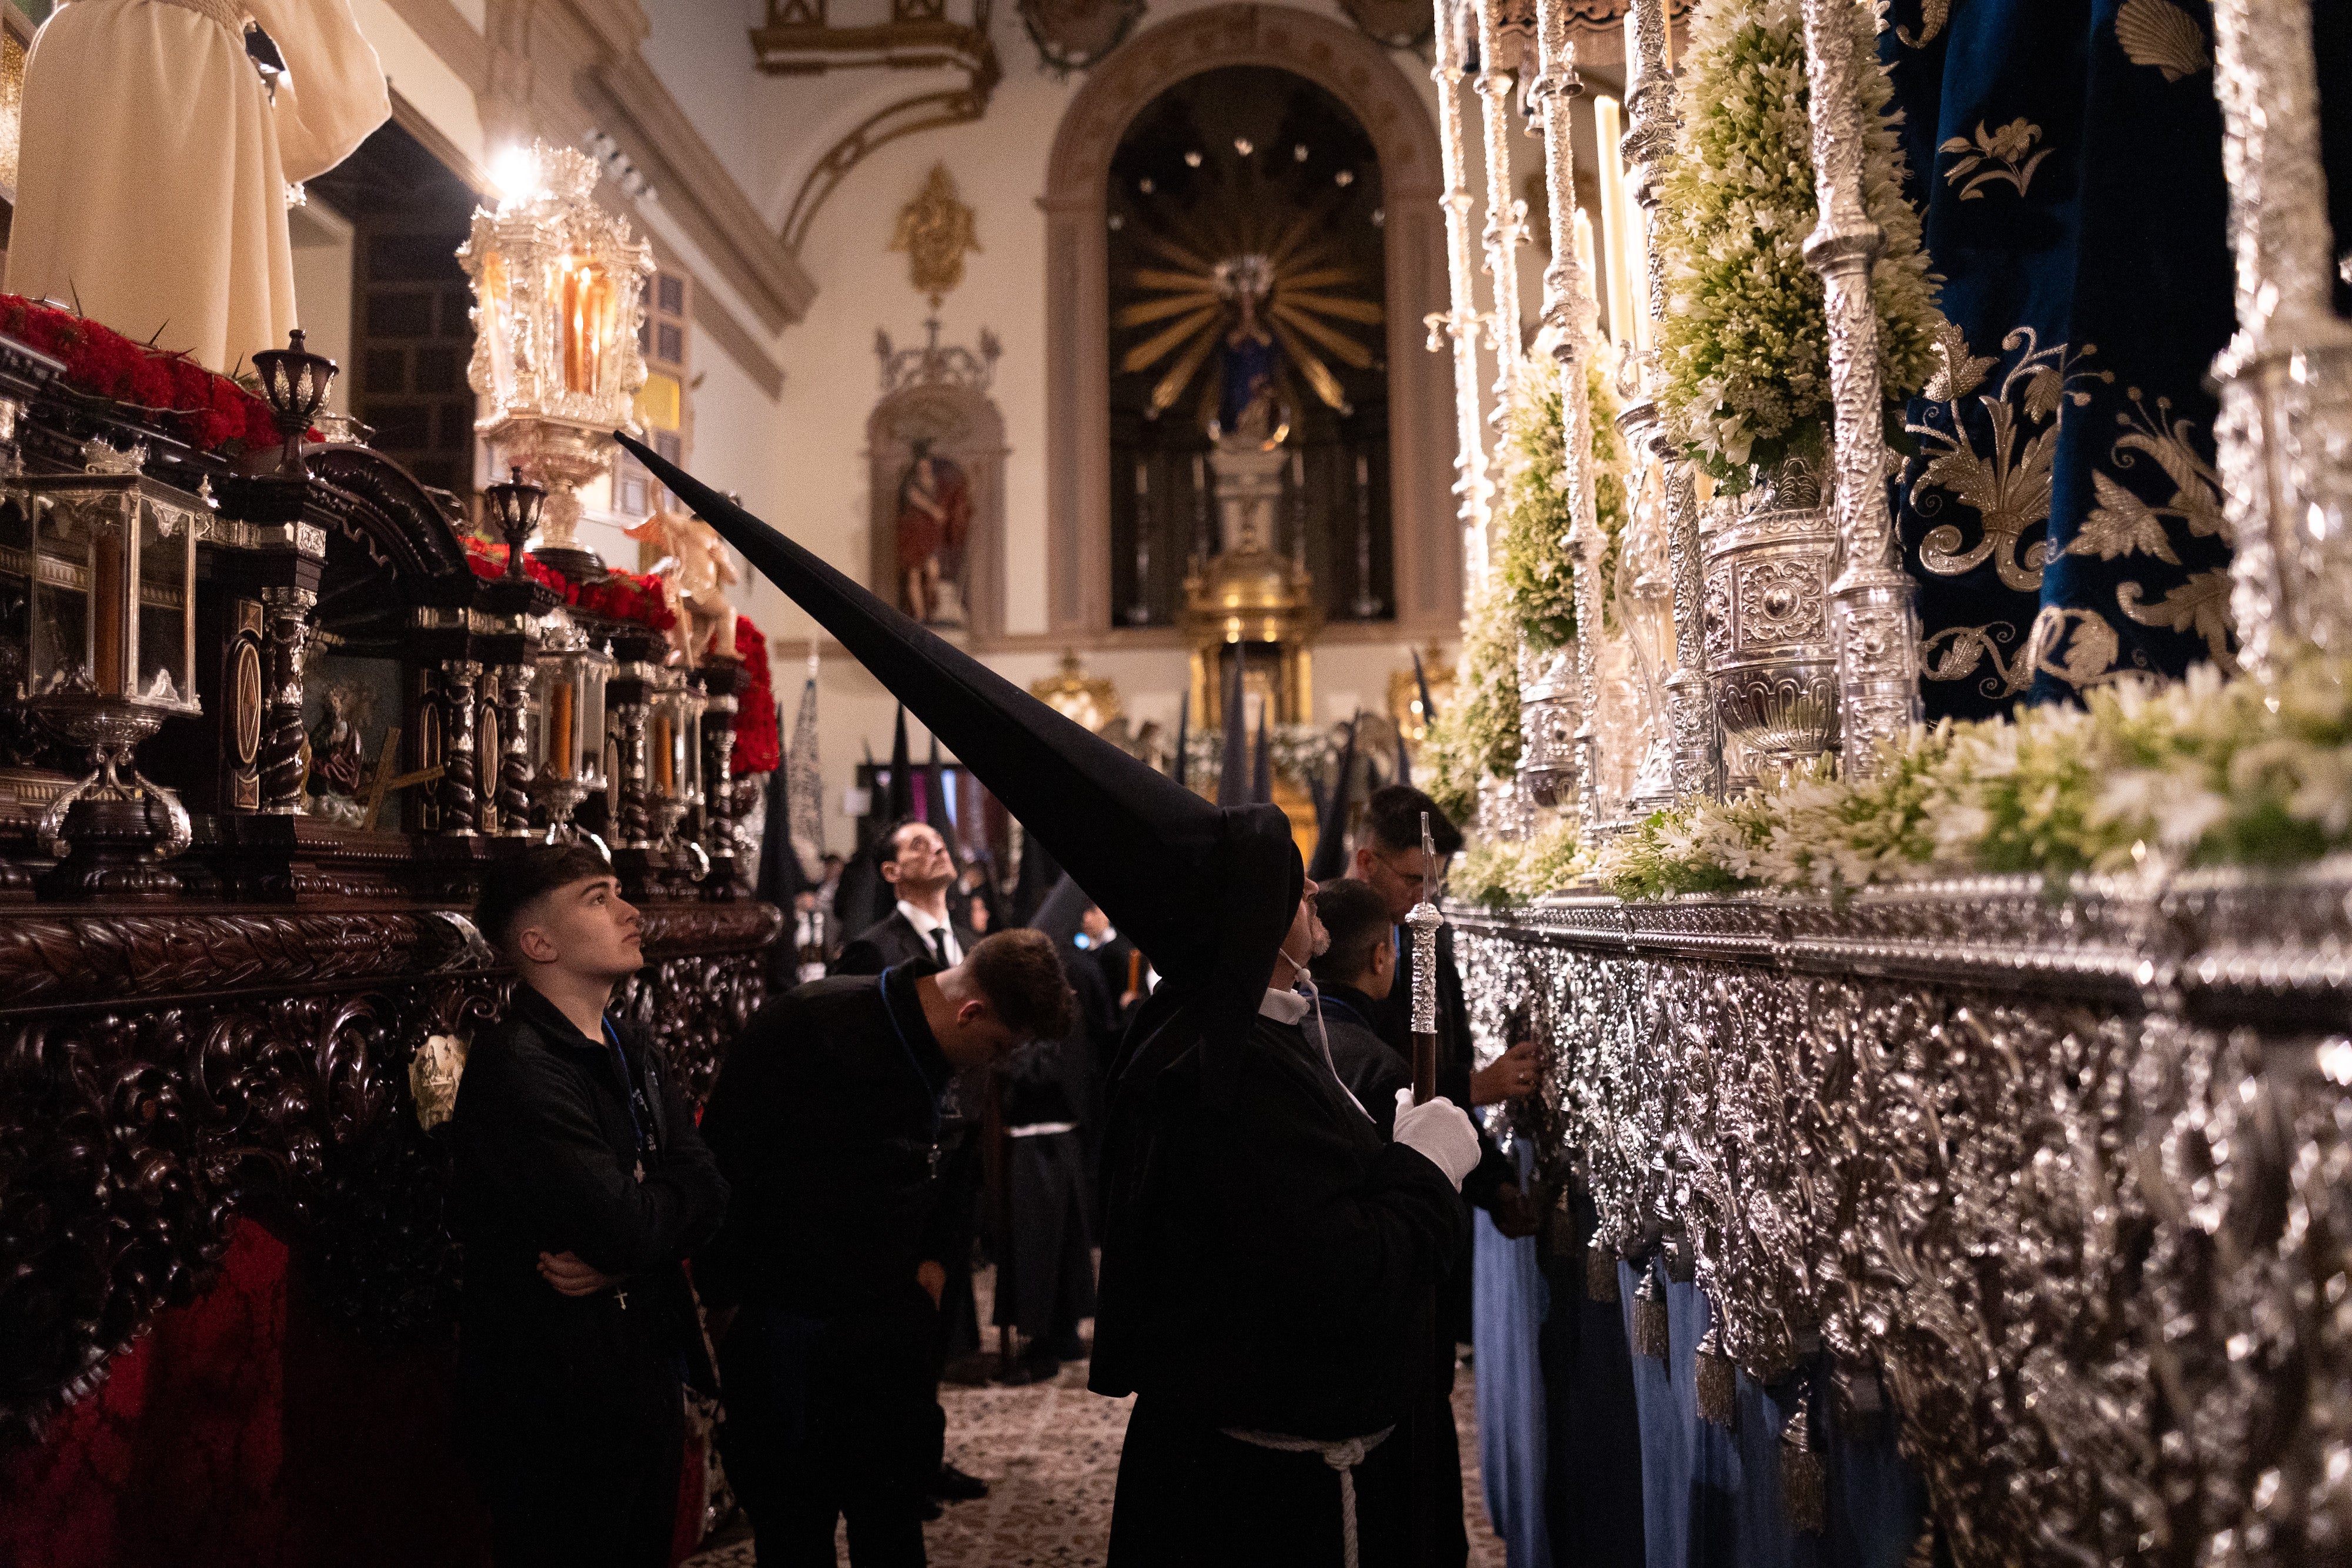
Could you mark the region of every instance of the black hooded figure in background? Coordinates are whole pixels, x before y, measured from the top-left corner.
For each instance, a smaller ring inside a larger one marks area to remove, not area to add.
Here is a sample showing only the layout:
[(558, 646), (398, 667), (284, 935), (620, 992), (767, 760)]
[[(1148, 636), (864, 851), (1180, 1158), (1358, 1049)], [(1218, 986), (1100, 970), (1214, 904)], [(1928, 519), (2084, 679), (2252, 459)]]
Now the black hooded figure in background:
[(1129, 1030), (1117, 1070), (1103, 1161), (1106, 1227), (1090, 1387), (1101, 1395), (1139, 1396), (1124, 1446), (1109, 1553), (1112, 1568), (1254, 1563), (1314, 1568), (1424, 1562), (1434, 1521), (1412, 1518), (1409, 1456), (1428, 1366), (1437, 1277), (1468, 1245), (1458, 1182), (1477, 1163), (1477, 1142), (1465, 1113), (1444, 1100), (1398, 1108), (1392, 1144), (1335, 1078), (1296, 988), (1320, 934), (1287, 819), (1273, 806), (1215, 807), (1048, 708), (625, 435), (621, 437), (655, 474), (856, 655), (1003, 802), (1149, 958), (1163, 979)]

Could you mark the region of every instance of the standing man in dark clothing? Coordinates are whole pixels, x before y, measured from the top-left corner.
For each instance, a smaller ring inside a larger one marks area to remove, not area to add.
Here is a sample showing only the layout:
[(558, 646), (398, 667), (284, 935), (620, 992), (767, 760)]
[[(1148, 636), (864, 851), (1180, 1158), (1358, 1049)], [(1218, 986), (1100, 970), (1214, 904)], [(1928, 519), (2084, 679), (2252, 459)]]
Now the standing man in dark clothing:
[(707, 1108), (703, 1132), (737, 1194), (725, 1226), (698, 1265), (718, 1320), (729, 1414), (719, 1434), (729, 1474), (754, 1524), (760, 1568), (831, 1568), (836, 1520), (845, 1517), (856, 1568), (920, 1568), (925, 1494), (939, 1467), (938, 1310), (955, 1227), (941, 1209), (941, 1102), (956, 1071), (987, 1067), (1021, 1041), (1066, 1033), (1073, 1008), (1057, 957), (1039, 934), (1018, 930), (986, 937), (952, 968), (919, 956), (876, 977), (838, 976), (803, 986), (762, 1009), (732, 1047)]
[(1396, 1090), (1411, 1087), (1411, 1063), (1376, 1033), (1376, 1020), (1382, 1018), (1398, 973), (1396, 948), (1391, 939), (1392, 924), (1380, 897), (1363, 883), (1345, 880), (1318, 885), (1316, 911), (1329, 937), (1329, 946), (1309, 964), (1317, 987), (1316, 1003), (1339, 1079), (1371, 1115), (1384, 1138), (1391, 1135)]
[[(1321, 886), (1316, 896), (1318, 913), (1330, 936), (1329, 946), (1311, 963), (1318, 985), (1317, 1000), (1336, 1072), (1380, 1122), (1382, 1137), (1390, 1135), (1399, 1088), (1411, 1085), (1410, 1063), (1374, 1031), (1373, 1021), (1382, 1017), (1398, 977), (1397, 950), (1391, 939), (1392, 923), (1381, 897), (1365, 883), (1349, 880)], [(1425, 1437), (1414, 1469), (1423, 1514), (1433, 1521), (1432, 1568), (1458, 1568), (1467, 1561), (1469, 1546), (1464, 1508), (1458, 1437), (1451, 1418), (1450, 1397), (1454, 1373), (1456, 1335), (1450, 1318), (1435, 1322)], [(1448, 1276), (1467, 1281), (1466, 1249)], [(1492, 1172), (1483, 1138), (1479, 1176)]]
[[(1406, 938), (1401, 924), (1422, 897), (1425, 876), (1442, 885), (1447, 862), (1463, 848), (1463, 833), (1425, 793), (1408, 786), (1391, 785), (1374, 791), (1366, 802), (1360, 841), (1351, 858), (1349, 876), (1371, 888), (1388, 907), (1400, 952)], [(1438, 1092), (1469, 1107), (1495, 1103), (1534, 1089), (1534, 1045), (1520, 1042), (1487, 1068), (1475, 1071), (1465, 996), (1454, 953), (1451, 924), (1438, 931)], [(1375, 1029), (1400, 1052), (1410, 1054), (1410, 998), (1400, 987), (1387, 999)], [(1440, 863), (1431, 867), (1422, 846), (1421, 821), (1426, 813)]]
[(1407, 1561), (1417, 1529), (1395, 1528), (1412, 1493), (1409, 1472), (1374, 1483), (1365, 1460), (1424, 1416), (1433, 1291), (1442, 1261), (1463, 1251), (1467, 1231), (1457, 1185), (1476, 1162), (1476, 1139), (1463, 1111), (1441, 1099), (1401, 1109), (1387, 1144), (1299, 1029), (1309, 1004), (1295, 988), (1321, 935), (1287, 818), (1268, 805), (1220, 809), (1059, 715), (625, 435), (624, 444), (913, 709), (1139, 946), (1163, 978), (1128, 1031), (1105, 1147), (1106, 1228), (1090, 1388), (1110, 1396), (1139, 1394), (1123, 1449), (1108, 1561), (1116, 1566), (1281, 1563), (1286, 1568)]
[(958, 874), (944, 836), (928, 823), (909, 820), (894, 824), (877, 843), (877, 868), (897, 899), (889, 915), (850, 937), (830, 972), (836, 974), (874, 974), (919, 956), (933, 958), (943, 967), (954, 966), (976, 939), (971, 932), (950, 920), (947, 895)]
[[(947, 895), (958, 873), (944, 836), (929, 824), (908, 818), (890, 826), (874, 846), (879, 876), (897, 899), (890, 915), (851, 937), (830, 969), (833, 975), (870, 975), (921, 956), (945, 968), (957, 965), (979, 938), (951, 919)], [(941, 1138), (940, 1247), (946, 1276), (940, 1312), (940, 1362), (980, 1349), (980, 1330), (971, 1278), (971, 1256), (982, 1177), (981, 1125), (986, 1075), (965, 1073), (947, 1099)], [(943, 1450), (930, 1495), (946, 1500), (972, 1500), (987, 1496), (987, 1485), (946, 1461)]]
[(614, 988), (643, 966), (637, 912), (622, 899), (611, 866), (588, 848), (537, 848), (491, 878), (477, 908), (477, 925), (520, 976), (502, 1024), (472, 1045), (453, 1113), (453, 1223), (466, 1252), (458, 1395), (466, 1445), (490, 1510), (499, 1568), (547, 1564), (551, 1568), (667, 1568), (683, 1449), (682, 1379), (714, 1392), (683, 1258), (718, 1229), (729, 1189), (696, 1131), (693, 1109), (651, 1042), (604, 1015)]

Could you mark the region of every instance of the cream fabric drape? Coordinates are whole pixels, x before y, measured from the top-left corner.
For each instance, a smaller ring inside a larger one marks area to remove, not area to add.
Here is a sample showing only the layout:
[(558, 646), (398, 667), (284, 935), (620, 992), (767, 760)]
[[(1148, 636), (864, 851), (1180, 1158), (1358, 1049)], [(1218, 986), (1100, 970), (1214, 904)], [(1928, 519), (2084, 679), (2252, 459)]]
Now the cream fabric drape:
[[(297, 319), (285, 188), (333, 168), (390, 115), (388, 90), (377, 54), (356, 27), (347, 0), (207, 0), (203, 8), (161, 0), (68, 0), (39, 28), (26, 63), (19, 185), (5, 278), (7, 292), (59, 300), (138, 340), (184, 351), (222, 372), (258, 350), (283, 345)], [(229, 17), (247, 15), (275, 39), (288, 68), (272, 103)]]

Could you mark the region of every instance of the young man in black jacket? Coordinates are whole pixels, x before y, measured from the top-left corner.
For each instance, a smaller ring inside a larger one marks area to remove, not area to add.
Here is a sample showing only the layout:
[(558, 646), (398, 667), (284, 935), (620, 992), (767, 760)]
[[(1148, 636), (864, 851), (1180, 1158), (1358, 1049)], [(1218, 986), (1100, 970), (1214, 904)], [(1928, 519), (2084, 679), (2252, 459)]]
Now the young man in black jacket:
[(703, 1128), (736, 1193), (725, 1227), (697, 1265), (719, 1334), (729, 1413), (719, 1436), (730, 1479), (752, 1520), (761, 1568), (833, 1565), (835, 1521), (845, 1516), (852, 1560), (858, 1568), (920, 1568), (925, 1491), (939, 1474), (943, 1416), (936, 1403), (944, 1249), (956, 1244), (961, 1227), (942, 1207), (942, 1100), (957, 1070), (988, 1067), (1019, 1043), (1068, 1033), (1073, 1002), (1052, 944), (1036, 931), (1016, 930), (982, 938), (954, 967), (916, 957), (876, 976), (837, 976), (805, 985), (764, 1007), (733, 1045), (709, 1100)]
[(491, 1512), (498, 1564), (667, 1568), (683, 1448), (682, 1381), (712, 1387), (683, 1258), (717, 1230), (729, 1194), (714, 1160), (697, 1135), (693, 1108), (651, 1041), (604, 1016), (614, 988), (643, 966), (638, 913), (623, 899), (610, 866), (591, 849), (541, 847), (494, 873), (476, 910), (481, 931), (519, 972), (502, 1023), (472, 1045), (453, 1113), (453, 1222), (466, 1250), (459, 1398), (467, 1448)]

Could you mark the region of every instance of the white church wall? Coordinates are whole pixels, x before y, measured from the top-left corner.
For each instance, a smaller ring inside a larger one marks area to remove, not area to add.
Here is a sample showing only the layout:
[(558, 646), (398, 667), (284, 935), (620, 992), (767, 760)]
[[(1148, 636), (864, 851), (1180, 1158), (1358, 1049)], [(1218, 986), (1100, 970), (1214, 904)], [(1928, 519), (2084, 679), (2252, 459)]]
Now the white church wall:
[[(898, 216), (934, 163), (944, 162), (976, 215), (980, 249), (938, 311), (942, 342), (974, 347), (985, 328), (1003, 344), (992, 394), (1006, 421), (1005, 645), (989, 661), (1019, 685), (1054, 672), (1061, 649), (1046, 637), (1045, 219), (1036, 207), (1054, 137), (1084, 78), (1046, 71), (1012, 7), (1000, 7), (992, 33), (1006, 72), (982, 121), (902, 138), (864, 159), (823, 204), (797, 256), (817, 287), (808, 317), (763, 343), (786, 370), (782, 395), (772, 401), (727, 356), (701, 344), (696, 355), (694, 467), (852, 577), (868, 575), (871, 525), (864, 425), (880, 392), (873, 342), (879, 329), (901, 347), (921, 342), (930, 309), (887, 245)], [(652, 28), (642, 51), (736, 182), (777, 225), (809, 167), (839, 135), (920, 80), (914, 73), (866, 71), (807, 78), (764, 77), (753, 69), (747, 31), (763, 18), (761, 0), (643, 0)], [(353, 0), (398, 91), (467, 155), (488, 159), (472, 92), (381, 0)], [(841, 800), (866, 743), (887, 758), (892, 701), (835, 646), (824, 656), (820, 688), (829, 841), (850, 841)], [(1406, 643), (1369, 627), (1330, 633), (1316, 648), (1317, 718), (1343, 719), (1349, 706), (1384, 708), (1390, 674), (1411, 664)], [(1172, 728), (1189, 668), (1181, 648), (1118, 646), (1085, 650), (1088, 670), (1116, 679), (1129, 714)], [(773, 589), (756, 580), (738, 590), (738, 603), (771, 638), (778, 695), (790, 715), (814, 625)], [(662, 211), (658, 189), (635, 214), (708, 288), (741, 308), (686, 234)], [(1521, 319), (1532, 330), (1539, 308), (1544, 253), (1532, 244), (1520, 250)], [(616, 564), (635, 566), (635, 547), (610, 519), (590, 518), (583, 539)], [(1471, 190), (1484, 203), (1476, 98), (1465, 93)], [(1138, 37), (1217, 0), (1156, 0)], [(1433, 112), (1437, 95), (1423, 57), (1391, 56)], [(1516, 186), (1542, 166), (1536, 139), (1515, 136)], [(1590, 102), (1579, 101), (1580, 165), (1594, 165)], [(1297, 7), (1345, 23), (1336, 4)], [(1481, 383), (1492, 381), (1492, 355), (1482, 355)], [(457, 8), (478, 26), (477, 0)]]

